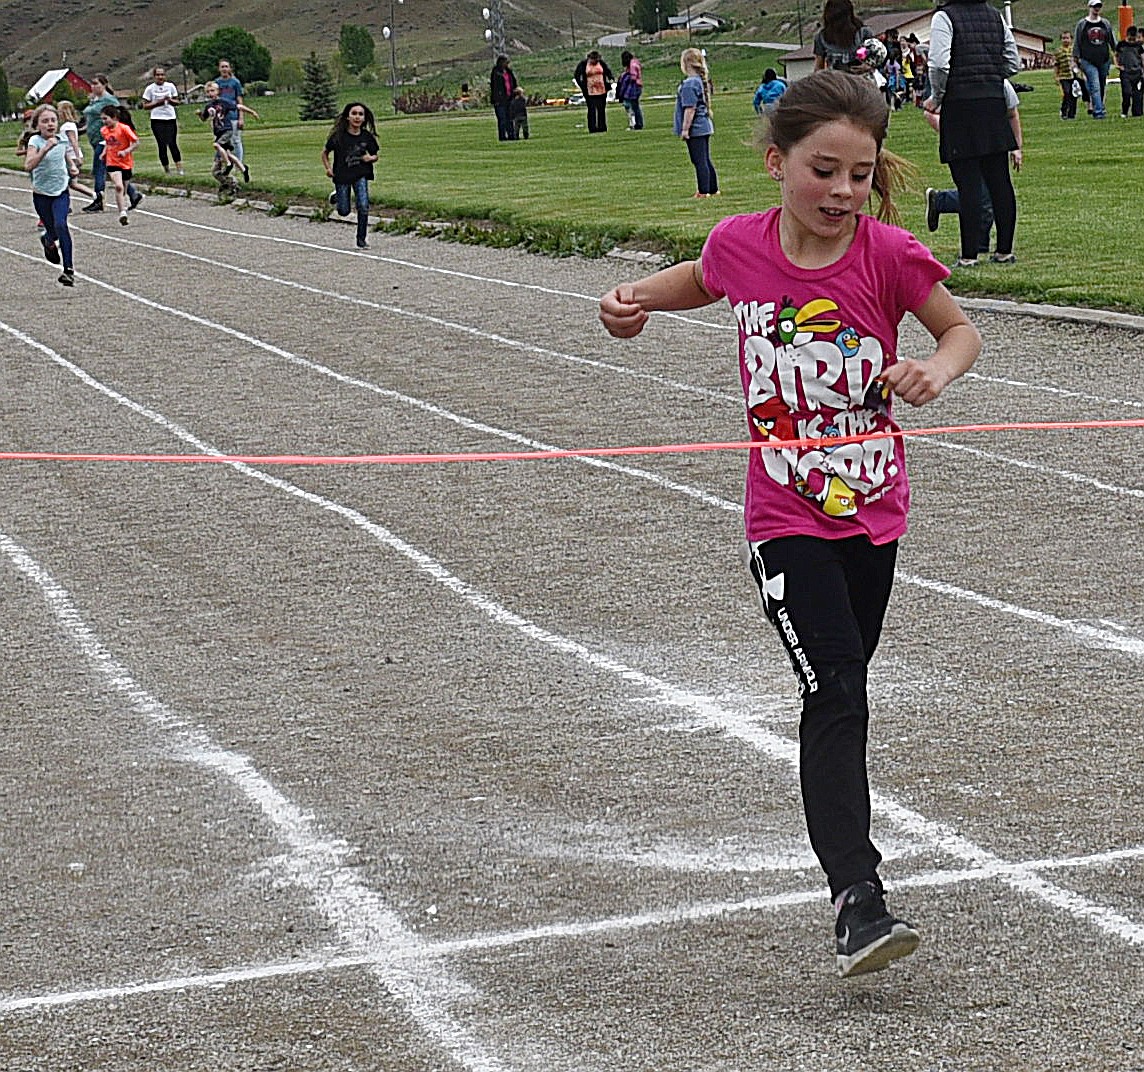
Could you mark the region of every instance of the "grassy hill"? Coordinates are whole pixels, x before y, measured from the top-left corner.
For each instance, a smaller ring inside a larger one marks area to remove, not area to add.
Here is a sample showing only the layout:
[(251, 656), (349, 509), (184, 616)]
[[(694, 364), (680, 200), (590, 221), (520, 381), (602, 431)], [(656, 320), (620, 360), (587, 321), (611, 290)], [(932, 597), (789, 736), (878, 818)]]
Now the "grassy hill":
[[(176, 81), (183, 81), (178, 54), (191, 39), (227, 24), (247, 28), (277, 58), (304, 58), (312, 49), (325, 58), (336, 52), (340, 27), (345, 21), (368, 27), (376, 43), (378, 68), (387, 73), (389, 54), (380, 30), (393, 19), (402, 80), (472, 81), (486, 75), (491, 52), (483, 37), (482, 0), (347, 0), (336, 6), (320, 0), (37, 0), (36, 4), (0, 3), (0, 63), (14, 89), (26, 88), (47, 68), (65, 63), (85, 74), (106, 70), (116, 88), (129, 89), (144, 85), (146, 71), (156, 62), (166, 63)], [(602, 35), (626, 29), (631, 0), (512, 0), (504, 4), (509, 52), (520, 60), (536, 52), (573, 50), (582, 53)], [(702, 0), (690, 7), (735, 20), (734, 39), (799, 42), (800, 33), (809, 42), (818, 25), (820, 0)], [(1054, 37), (1083, 14), (1082, 0), (1023, 0), (1013, 8), (1018, 25)], [(857, 2), (864, 15), (931, 7), (929, 0), (910, 0), (874, 4)], [(1115, 24), (1116, 6), (1106, 11)]]

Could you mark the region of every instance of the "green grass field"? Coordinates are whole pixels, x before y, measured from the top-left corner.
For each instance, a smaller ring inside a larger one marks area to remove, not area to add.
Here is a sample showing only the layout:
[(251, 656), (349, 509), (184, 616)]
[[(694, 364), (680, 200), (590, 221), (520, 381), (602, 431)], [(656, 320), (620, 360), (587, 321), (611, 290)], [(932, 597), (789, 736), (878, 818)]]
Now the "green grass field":
[[(424, 218), (497, 222), (503, 229), (484, 240), (515, 241), (551, 252), (600, 252), (618, 243), (660, 249), (678, 258), (695, 254), (713, 223), (723, 216), (776, 204), (777, 193), (752, 145), (755, 121), (750, 98), (759, 71), (774, 61), (774, 53), (731, 46), (709, 50), (717, 90), (712, 153), (724, 194), (718, 199), (693, 201), (694, 177), (683, 145), (670, 134), (676, 73), (668, 64), (647, 65), (646, 131), (630, 134), (621, 107), (610, 107), (608, 134), (587, 135), (584, 108), (533, 108), (530, 141), (498, 143), (489, 110), (393, 118), (388, 87), (341, 94), (341, 99), (364, 99), (379, 115), (382, 159), (371, 194), (378, 209)], [(1144, 137), (1144, 120), (1119, 120), (1119, 85), (1110, 82), (1109, 120), (1061, 122), (1057, 86), (1047, 71), (1018, 76), (1035, 89), (1021, 95), (1026, 164), (1017, 179), (1019, 212), (1015, 267), (984, 266), (955, 272), (950, 286), (959, 293), (1000, 295), (1031, 301), (1144, 312), (1144, 280), (1135, 268), (1135, 240), (1127, 239), (1144, 186), (1137, 162)], [(253, 101), (264, 118), (249, 123), (245, 137), (254, 188), (275, 201), (308, 197), (321, 206), (330, 188), (319, 159), (329, 124), (297, 122), (297, 98), (281, 96)], [(888, 147), (917, 166), (917, 181), (900, 203), (905, 224), (948, 263), (957, 256), (957, 220), (947, 216), (934, 236), (924, 229), (924, 189), (950, 185), (947, 170), (938, 162), (936, 138), (917, 109), (907, 108), (893, 116)], [(189, 165), (188, 182), (209, 186), (209, 131), (184, 109), (180, 137)], [(516, 63), (522, 83), (554, 91), (570, 84), (559, 77), (565, 57), (548, 55)], [(145, 179), (162, 176), (144, 121), (136, 171)], [(5, 124), (8, 145), (15, 141), (15, 124)], [(469, 227), (464, 235), (476, 241), (478, 228)]]

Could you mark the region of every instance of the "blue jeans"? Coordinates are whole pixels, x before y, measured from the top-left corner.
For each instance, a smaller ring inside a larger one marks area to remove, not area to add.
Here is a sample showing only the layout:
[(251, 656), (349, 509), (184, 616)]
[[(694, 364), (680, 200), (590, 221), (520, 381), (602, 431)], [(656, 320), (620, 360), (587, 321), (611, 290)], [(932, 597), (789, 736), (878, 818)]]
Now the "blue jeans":
[(636, 130), (643, 129), (644, 123), (642, 111), (638, 97), (623, 100), (622, 103), (629, 117), (629, 124), (631, 128)]
[(710, 135), (697, 136), (693, 135), (686, 139), (689, 156), (695, 169), (697, 182), (698, 192), (705, 195), (715, 194), (719, 192), (717, 176), (710, 158), (709, 149)]
[(232, 134), (232, 139), (231, 150), (238, 159), (240, 163), (244, 163), (244, 149), (242, 139), (242, 130), (238, 124), (238, 119), (231, 120)]
[(356, 180), (351, 184), (335, 184), (336, 209), (339, 215), (346, 216), (350, 213), (350, 197), (352, 189), (357, 215), (357, 242), (359, 246), (365, 243), (368, 229), (368, 212), (369, 208), (368, 187), (368, 180), (364, 177)]
[[(987, 187), (982, 179), (981, 190), (981, 238), (979, 248), (979, 253), (988, 253), (990, 244), (990, 234), (994, 221), (994, 215), (992, 201)], [(960, 198), (957, 189), (936, 190), (935, 197), (935, 202), (938, 214), (960, 214)]]
[(38, 215), (45, 227), (44, 240), (45, 247), (57, 242), (61, 256), (63, 269), (73, 268), (73, 246), (67, 219), (70, 209), (70, 198), (67, 189), (55, 197), (33, 192), (33, 202)]
[(1104, 100), (1107, 77), (1110, 67), (1110, 60), (1098, 65), (1092, 64), (1082, 58), (1078, 61), (1085, 78), (1093, 110), (1094, 118), (1104, 118), (1106, 114)]

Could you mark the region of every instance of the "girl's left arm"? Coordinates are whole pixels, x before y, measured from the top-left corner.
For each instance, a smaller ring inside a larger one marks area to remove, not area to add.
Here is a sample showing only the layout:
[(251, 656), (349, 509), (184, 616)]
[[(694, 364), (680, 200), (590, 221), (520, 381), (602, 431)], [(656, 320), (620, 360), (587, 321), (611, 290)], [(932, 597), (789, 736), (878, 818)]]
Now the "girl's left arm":
[(936, 283), (924, 304), (914, 313), (935, 339), (937, 347), (928, 360), (904, 359), (884, 370), (881, 378), (898, 396), (911, 405), (919, 406), (936, 399), (947, 386), (966, 372), (975, 362), (981, 350), (982, 342), (979, 332), (967, 318), (943, 284)]

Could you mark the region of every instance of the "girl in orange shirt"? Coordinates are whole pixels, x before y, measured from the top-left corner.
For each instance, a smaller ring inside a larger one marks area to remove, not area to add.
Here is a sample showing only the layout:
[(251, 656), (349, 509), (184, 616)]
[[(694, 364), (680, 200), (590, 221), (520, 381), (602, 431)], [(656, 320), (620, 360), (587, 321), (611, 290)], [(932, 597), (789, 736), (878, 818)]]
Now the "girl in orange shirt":
[(133, 150), (139, 139), (130, 122), (130, 117), (125, 106), (108, 104), (100, 112), (104, 122), (100, 132), (105, 144), (103, 155), (109, 177), (114, 187), (120, 222), (123, 226), (128, 224), (126, 201), (126, 185), (133, 176)]

